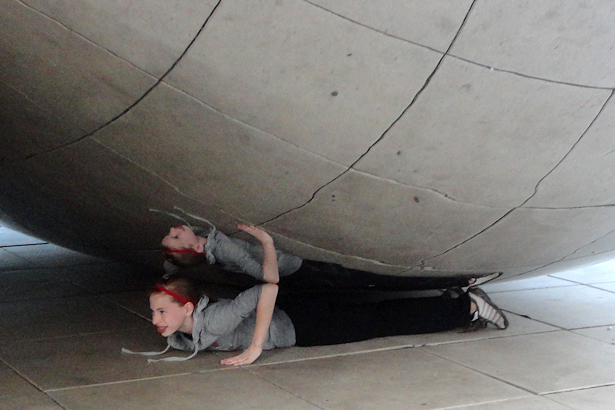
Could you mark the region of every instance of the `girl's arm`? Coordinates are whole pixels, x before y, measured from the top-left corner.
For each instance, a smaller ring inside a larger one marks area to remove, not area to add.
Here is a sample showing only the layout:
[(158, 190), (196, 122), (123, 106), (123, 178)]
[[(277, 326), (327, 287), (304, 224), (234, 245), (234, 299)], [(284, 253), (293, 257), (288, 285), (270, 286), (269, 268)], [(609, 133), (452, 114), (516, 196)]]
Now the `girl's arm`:
[(262, 354), (262, 346), (266, 338), (271, 321), (274, 309), (278, 291), (278, 286), (271, 283), (263, 284), (260, 297), (256, 309), (256, 321), (254, 333), (250, 346), (241, 354), (230, 358), (221, 360), (221, 364), (238, 366), (252, 363)]
[(264, 253), (263, 264), (263, 280), (269, 283), (273, 283), (275, 284), (279, 282), (279, 272), (277, 260), (277, 256), (272, 237), (268, 233), (261, 229), (256, 227), (243, 224), (239, 224), (238, 228), (250, 234), (258, 239), (262, 244)]

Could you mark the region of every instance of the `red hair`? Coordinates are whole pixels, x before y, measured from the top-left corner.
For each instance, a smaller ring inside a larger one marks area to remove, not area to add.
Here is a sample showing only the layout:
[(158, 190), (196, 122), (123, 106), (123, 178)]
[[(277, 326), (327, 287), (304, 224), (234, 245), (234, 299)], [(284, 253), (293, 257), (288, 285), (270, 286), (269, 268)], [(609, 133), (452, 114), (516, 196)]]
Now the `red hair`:
[(196, 306), (204, 293), (197, 282), (193, 279), (181, 274), (176, 274), (172, 275), (166, 275), (151, 288), (149, 294), (163, 293), (171, 296), (177, 304), (184, 305), (189, 302)]

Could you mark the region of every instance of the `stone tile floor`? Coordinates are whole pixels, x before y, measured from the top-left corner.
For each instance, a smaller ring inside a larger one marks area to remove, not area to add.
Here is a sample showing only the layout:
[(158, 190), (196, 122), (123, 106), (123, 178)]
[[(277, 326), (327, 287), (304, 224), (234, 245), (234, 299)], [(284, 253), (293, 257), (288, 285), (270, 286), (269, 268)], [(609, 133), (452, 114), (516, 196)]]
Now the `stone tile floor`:
[(511, 324), (507, 331), (489, 329), (473, 333), (449, 332), (437, 334), (386, 338), (345, 345), (310, 348), (291, 348), (265, 352), (256, 364), (242, 368), (225, 368), (218, 363), (223, 354), (203, 353), (188, 362), (148, 364), (144, 357), (121, 354), (121, 347), (137, 350), (161, 350), (166, 344), (148, 322), (148, 302), (143, 289), (155, 279), (143, 269), (82, 255), (0, 227), (0, 408), (7, 409), (262, 409), (421, 409), (523, 410), (612, 409), (615, 392), (615, 303), (615, 263), (605, 263), (543, 277), (488, 285), (483, 287), (508, 314)]

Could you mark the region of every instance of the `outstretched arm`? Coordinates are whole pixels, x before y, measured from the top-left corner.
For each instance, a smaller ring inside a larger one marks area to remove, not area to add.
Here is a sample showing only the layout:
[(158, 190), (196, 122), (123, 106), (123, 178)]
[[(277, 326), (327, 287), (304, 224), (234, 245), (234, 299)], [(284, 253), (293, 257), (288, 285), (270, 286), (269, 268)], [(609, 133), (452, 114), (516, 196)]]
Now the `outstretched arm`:
[(279, 272), (276, 252), (273, 239), (268, 233), (261, 229), (253, 226), (243, 224), (239, 224), (238, 228), (257, 238), (262, 243), (264, 255), (263, 262), (263, 280), (269, 283), (273, 283), (275, 284), (279, 282)]
[(221, 360), (221, 364), (239, 366), (253, 363), (262, 353), (262, 347), (267, 335), (274, 309), (278, 291), (278, 286), (274, 284), (269, 283), (263, 285), (259, 301), (256, 308), (256, 321), (254, 333), (250, 346), (241, 354), (230, 358)]

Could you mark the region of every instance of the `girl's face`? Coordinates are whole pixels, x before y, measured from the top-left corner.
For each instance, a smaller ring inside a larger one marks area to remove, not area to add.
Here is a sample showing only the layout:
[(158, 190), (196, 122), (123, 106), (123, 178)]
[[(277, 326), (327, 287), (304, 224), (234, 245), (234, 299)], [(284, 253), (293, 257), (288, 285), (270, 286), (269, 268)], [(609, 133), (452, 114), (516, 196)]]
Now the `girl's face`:
[(150, 297), (150, 308), (152, 312), (152, 323), (157, 327), (157, 331), (163, 336), (169, 336), (178, 331), (190, 334), (192, 333), (192, 315), (194, 307), (191, 302), (181, 306), (175, 301), (172, 296), (162, 293), (153, 293)]
[(162, 241), (162, 245), (169, 249), (196, 249), (199, 244), (198, 238), (194, 233), (189, 227), (185, 225), (170, 228), (169, 234), (164, 237)]

